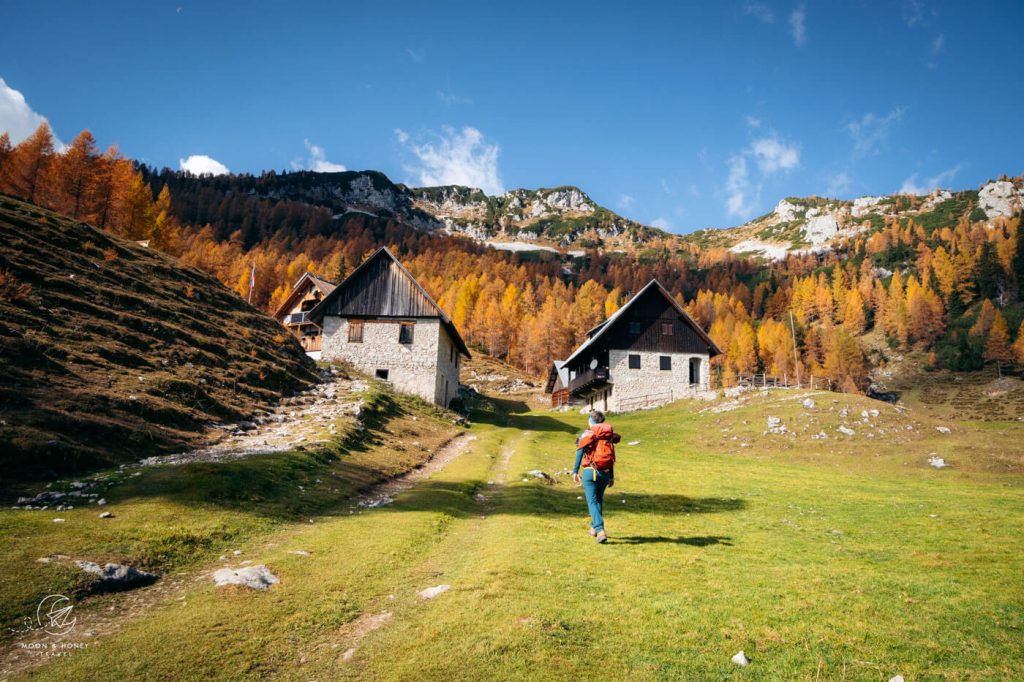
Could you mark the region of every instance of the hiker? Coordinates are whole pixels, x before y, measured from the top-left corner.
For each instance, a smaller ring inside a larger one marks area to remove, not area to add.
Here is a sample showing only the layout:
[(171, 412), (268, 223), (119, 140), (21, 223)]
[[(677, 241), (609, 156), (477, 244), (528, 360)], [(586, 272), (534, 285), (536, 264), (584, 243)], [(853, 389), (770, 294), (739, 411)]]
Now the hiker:
[[(589, 533), (599, 543), (605, 543), (607, 539), (603, 518), (603, 497), (606, 488), (614, 485), (615, 444), (622, 438), (612, 430), (611, 425), (605, 423), (605, 416), (601, 411), (595, 410), (589, 414), (589, 429), (581, 433), (577, 440), (577, 448), (573, 474), (574, 482), (583, 486), (587, 503), (591, 517), (591, 525)], [(582, 476), (579, 471), (583, 464)]]

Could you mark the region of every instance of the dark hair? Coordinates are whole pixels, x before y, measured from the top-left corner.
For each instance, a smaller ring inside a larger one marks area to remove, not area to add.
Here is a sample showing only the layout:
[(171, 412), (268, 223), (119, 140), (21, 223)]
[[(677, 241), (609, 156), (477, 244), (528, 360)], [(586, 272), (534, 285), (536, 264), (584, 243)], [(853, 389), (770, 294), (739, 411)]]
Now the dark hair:
[(603, 423), (605, 421), (605, 417), (604, 413), (598, 410), (594, 410), (590, 412), (590, 417), (595, 424), (599, 423)]

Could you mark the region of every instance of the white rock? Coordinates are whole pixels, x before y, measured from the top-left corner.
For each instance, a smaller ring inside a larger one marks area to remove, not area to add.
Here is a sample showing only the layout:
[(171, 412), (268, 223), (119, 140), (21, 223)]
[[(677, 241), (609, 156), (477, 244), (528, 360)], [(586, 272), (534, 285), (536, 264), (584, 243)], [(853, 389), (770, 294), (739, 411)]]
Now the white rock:
[(890, 678), (889, 682), (905, 682), (904, 678), (903, 676), (898, 674)]
[(845, 435), (851, 436), (855, 435), (855, 431), (849, 428), (844, 425), (840, 425), (837, 430)]
[(868, 411), (871, 418), (877, 418), (880, 414), (880, 412), (876, 409), (873, 409)]
[(633, 440), (635, 441), (630, 441), (626, 444), (632, 446), (639, 445), (641, 441), (637, 440)]
[(65, 521), (65, 519), (61, 518), (54, 518), (53, 521), (55, 523), (64, 523)]
[(232, 585), (238, 585), (260, 590), (267, 589), (272, 585), (279, 582), (279, 578), (264, 565), (255, 565), (236, 570), (229, 568), (220, 569), (214, 573), (214, 580), (217, 586)]
[(103, 512), (99, 514), (99, 518), (103, 519), (106, 518), (112, 518), (113, 514), (112, 513), (108, 511), (109, 512)]
[(741, 650), (731, 658), (732, 662), (740, 666), (745, 667), (749, 665), (750, 661), (742, 650)]
[(813, 409), (815, 406), (815, 401), (809, 397), (804, 399), (802, 403), (804, 408), (809, 409)]
[(84, 572), (94, 575), (100, 578), (102, 584), (106, 586), (127, 587), (152, 583), (157, 579), (156, 575), (126, 565), (109, 563), (101, 568), (97, 563), (86, 561), (75, 561), (76, 565)]
[(768, 428), (773, 428), (778, 427), (781, 423), (781, 418), (773, 416), (767, 416), (767, 422)]
[(1010, 217), (1020, 211), (1022, 197), (1024, 190), (1017, 190), (1011, 182), (1003, 180), (986, 184), (979, 192), (979, 207), (985, 212), (986, 217), (990, 219), (1001, 216)]
[(306, 557), (311, 556), (311, 552), (304, 550), (291, 550), (287, 552), (290, 554), (297, 555)]
[(928, 462), (932, 467), (941, 469), (942, 468), (946, 468), (950, 465), (944, 460), (945, 459), (933, 454), (933, 455), (929, 457)]
[(949, 427), (943, 426), (937, 426), (936, 429), (939, 432), (945, 434), (949, 434), (951, 431)]
[(419, 596), (423, 599), (432, 599), (445, 592), (450, 589), (450, 585), (443, 584), (437, 586), (425, 589), (419, 592)]
[(97, 499), (96, 504), (101, 506), (107, 504), (106, 498), (102, 498), (98, 500)]

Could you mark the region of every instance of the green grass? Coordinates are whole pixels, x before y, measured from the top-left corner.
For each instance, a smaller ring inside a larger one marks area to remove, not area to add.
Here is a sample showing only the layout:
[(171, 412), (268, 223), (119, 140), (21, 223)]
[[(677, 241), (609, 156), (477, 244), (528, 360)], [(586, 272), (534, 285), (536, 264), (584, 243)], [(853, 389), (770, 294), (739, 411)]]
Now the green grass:
[[(555, 474), (571, 464), (573, 434), (583, 425), (580, 415), (529, 412), (513, 401), (493, 401), (491, 410), (474, 412), (473, 449), (384, 508), (287, 526), (244, 547), (247, 557), (272, 568), (282, 581), (266, 593), (220, 588), (203, 579), (125, 624), (116, 635), (34, 672), (41, 679), (455, 679), (888, 679), (899, 672), (909, 679), (1012, 679), (1024, 676), (1024, 596), (1019, 538), (1024, 530), (1024, 494), (1019, 473), (992, 474), (988, 461), (999, 448), (1019, 448), (1022, 425), (1005, 421), (998, 429), (957, 423), (949, 437), (936, 433), (932, 416), (914, 407), (907, 415), (866, 399), (818, 393), (815, 411), (784, 395), (753, 396), (729, 412), (696, 414), (703, 404), (687, 404), (611, 419), (625, 441), (619, 448), (618, 483), (605, 497), (610, 544), (598, 547), (587, 535), (581, 492), (563, 475), (551, 486), (522, 475), (534, 467)], [(878, 407), (883, 412), (852, 439), (834, 437), (842, 408)], [(393, 613), (384, 627), (367, 635), (347, 662), (360, 614)], [(796, 436), (763, 435), (768, 414), (780, 416)], [(954, 458), (954, 469), (933, 470), (923, 460), (935, 449)], [(442, 583), (452, 588), (432, 601), (418, 600), (417, 591)], [(728, 662), (742, 648), (753, 661), (745, 670)], [(805, 435), (821, 429), (831, 434), (827, 441), (810, 441)], [(868, 440), (868, 430), (900, 436)], [(296, 548), (313, 552), (309, 558), (289, 554)], [(88, 606), (78, 617), (88, 623)]]
[[(83, 504), (70, 511), (0, 509), (0, 642), (46, 594), (56, 592), (85, 598), (91, 590), (90, 581), (69, 562), (74, 559), (124, 563), (165, 576), (213, 560), (220, 554), (272, 533), (348, 507), (346, 502), (359, 491), (421, 464), (429, 452), (458, 432), (442, 412), (420, 400), (383, 391), (375, 382), (364, 397), (363, 416), (366, 431), (356, 431), (351, 421), (339, 420), (339, 438), (321, 449), (253, 456), (221, 463), (204, 463), (107, 471), (79, 480), (99, 482), (98, 492), (109, 502), (105, 507)], [(40, 563), (36, 559), (61, 554), (71, 560)], [(101, 510), (115, 514), (113, 519), (99, 519)], [(63, 518), (66, 522), (55, 525), (53, 518)], [(418, 441), (421, 447), (411, 447), (410, 441)]]

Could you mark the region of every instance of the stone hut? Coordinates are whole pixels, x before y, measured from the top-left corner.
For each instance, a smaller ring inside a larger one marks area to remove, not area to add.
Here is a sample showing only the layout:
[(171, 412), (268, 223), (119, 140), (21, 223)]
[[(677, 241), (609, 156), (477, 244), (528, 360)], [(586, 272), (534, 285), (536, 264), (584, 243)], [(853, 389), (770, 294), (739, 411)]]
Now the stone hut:
[(396, 390), (416, 395), (442, 406), (447, 406), (458, 392), (461, 358), (471, 358), (468, 348), (452, 322), (431, 297), (387, 248), (382, 247), (362, 263), (308, 314), (312, 322), (322, 328), (322, 360), (343, 360), (364, 373), (390, 383)]
[(606, 411), (623, 412), (661, 405), (708, 391), (710, 382), (710, 359), (722, 352), (707, 334), (656, 280), (652, 280), (608, 319), (587, 332), (587, 339), (564, 361), (554, 363), (548, 384), (548, 393), (564, 386), (571, 401)]

